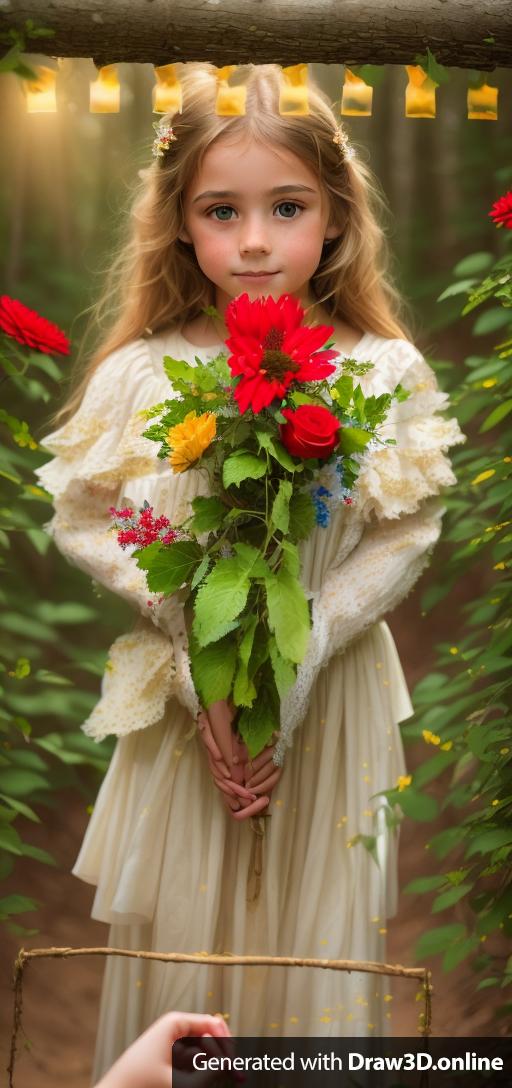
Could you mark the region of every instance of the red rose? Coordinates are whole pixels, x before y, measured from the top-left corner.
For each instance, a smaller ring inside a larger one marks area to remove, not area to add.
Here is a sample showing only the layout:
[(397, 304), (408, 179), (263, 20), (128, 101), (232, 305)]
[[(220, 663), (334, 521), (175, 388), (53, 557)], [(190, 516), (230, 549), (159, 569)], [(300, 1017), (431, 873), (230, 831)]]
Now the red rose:
[(280, 425), (280, 433), (283, 444), (291, 455), (304, 459), (311, 458), (327, 459), (338, 444), (341, 423), (328, 409), (318, 405), (307, 404), (299, 406), (295, 411), (286, 407), (282, 411), (288, 422)]
[(22, 302), (3, 294), (0, 298), (0, 329), (21, 344), (43, 353), (50, 355), (59, 354), (68, 355), (70, 351), (70, 342), (59, 327), (28, 308)]

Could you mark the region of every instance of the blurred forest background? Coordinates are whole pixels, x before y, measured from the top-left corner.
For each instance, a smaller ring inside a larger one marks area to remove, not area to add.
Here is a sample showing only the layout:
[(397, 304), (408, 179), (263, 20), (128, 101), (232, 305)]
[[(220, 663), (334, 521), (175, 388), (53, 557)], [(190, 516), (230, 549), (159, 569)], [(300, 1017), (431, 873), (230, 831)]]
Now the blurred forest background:
[[(97, 790), (114, 746), (110, 739), (95, 747), (78, 730), (97, 698), (110, 643), (133, 622), (130, 607), (65, 563), (40, 527), (52, 515), (50, 506), (27, 492), (18, 505), (18, 531), (11, 535), (7, 577), (0, 581), (0, 642), (4, 659), (11, 660), (14, 647), (31, 661), (31, 674), (6, 681), (9, 712), (30, 723), (33, 737), (45, 740), (36, 752), (32, 745), (15, 772), (0, 762), (0, 794), (16, 772), (20, 777), (20, 799), (29, 793), (43, 823), (22, 818), (16, 825), (29, 845), (0, 868), (5, 887), (36, 900), (39, 909), (21, 918), (28, 930), (11, 924), (1, 988), (8, 1009), (10, 964), (19, 945), (103, 945), (107, 927), (89, 920), (92, 890), (69, 876)], [(90, 114), (88, 105), (89, 83), (97, 74), (91, 60), (64, 61), (57, 82), (58, 112), (28, 115), (20, 82), (14, 75), (1, 76), (0, 114), (3, 150), (0, 178), (2, 290), (57, 323), (71, 338), (74, 359), (84, 335), (88, 309), (97, 297), (129, 203), (132, 184), (151, 157), (153, 69), (149, 64), (120, 64), (121, 106), (119, 114)], [(382, 67), (370, 117), (341, 117), (355, 147), (376, 173), (389, 206), (386, 228), (393, 253), (396, 282), (415, 313), (416, 343), (434, 364), (442, 387), (450, 389), (461, 379), (466, 355), (490, 353), (500, 326), (471, 315), (460, 318), (461, 296), (436, 301), (453, 277), (453, 269), (470, 253), (500, 254), (501, 238), (487, 214), (493, 202), (512, 185), (512, 70), (497, 69), (488, 80), (499, 88), (498, 121), (467, 120), (468, 72), (450, 68), (449, 81), (438, 87), (436, 119), (405, 118), (406, 73), (402, 67)], [(72, 1083), (85, 1086), (97, 1015), (102, 962), (30, 966), (25, 1011), (28, 1054), (19, 1061), (26, 1088)], [(431, 670), (437, 641), (457, 643), (465, 601), (488, 584), (487, 569), (475, 572), (471, 584), (456, 584), (448, 604), (421, 616), (421, 597), (443, 566), (442, 544), (420, 586), (389, 619), (410, 688)], [(8, 382), (9, 412), (27, 421), (37, 442), (49, 431), (48, 419), (65, 397), (73, 359), (32, 375), (25, 387)], [(439, 1034), (489, 1034), (489, 995), (465, 993), (460, 969), (440, 981), (434, 994), (434, 1031)], [(388, 962), (412, 963), (412, 946), (429, 919), (404, 896), (389, 930)], [(401, 887), (425, 869), (424, 842), (434, 829), (406, 821), (401, 831)], [(394, 987), (393, 1034), (416, 1034), (417, 1009), (411, 989)], [(308, 67), (331, 98), (338, 116), (344, 67), (312, 64)], [(15, 448), (10, 463), (25, 471), (46, 457)], [(410, 768), (423, 759), (424, 747), (417, 741), (405, 750)], [(45, 850), (54, 857), (54, 867), (42, 864)]]

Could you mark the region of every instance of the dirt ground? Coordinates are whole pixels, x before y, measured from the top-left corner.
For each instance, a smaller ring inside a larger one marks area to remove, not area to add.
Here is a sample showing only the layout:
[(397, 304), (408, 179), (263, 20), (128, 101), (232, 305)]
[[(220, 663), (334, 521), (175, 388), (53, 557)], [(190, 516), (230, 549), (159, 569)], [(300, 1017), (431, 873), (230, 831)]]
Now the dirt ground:
[[(46, 960), (30, 963), (25, 971), (23, 1025), (15, 1071), (14, 1088), (89, 1088), (104, 959), (84, 957), (70, 961)], [(0, 1043), (1, 1070), (7, 1069), (12, 1021), (12, 966), (20, 944), (28, 948), (59, 946), (89, 947), (107, 945), (108, 926), (89, 919), (94, 889), (70, 875), (88, 819), (83, 800), (69, 794), (62, 797), (60, 807), (45, 825), (30, 824), (25, 836), (39, 846), (51, 850), (61, 866), (57, 870), (29, 860), (19, 863), (3, 894), (15, 889), (42, 902), (39, 913), (27, 916), (26, 923), (38, 928), (39, 934), (24, 940), (10, 937), (2, 941), (0, 980), (2, 1016)], [(500, 1034), (492, 1020), (494, 989), (475, 995), (465, 965), (447, 975), (442, 973), (438, 956), (427, 965), (433, 969), (433, 1035), (484, 1036)], [(457, 630), (457, 607), (464, 599), (463, 591), (452, 595), (454, 608), (446, 609), (433, 625), (431, 617), (419, 624), (419, 591), (414, 591), (389, 621), (410, 687), (430, 669), (434, 642), (451, 636), (444, 625), (447, 614), (452, 617), (450, 625)], [(401, 894), (397, 916), (388, 922), (387, 962), (415, 966), (411, 951), (422, 930), (431, 926), (427, 897)], [(400, 888), (416, 876), (436, 871), (436, 859), (423, 847), (435, 829), (405, 819), (400, 832)], [(420, 1003), (416, 1001), (417, 981), (404, 979), (393, 982), (393, 1034), (397, 1036), (417, 1036)], [(406, 748), (407, 766), (411, 772), (424, 756), (424, 745)], [(464, 907), (460, 904), (440, 917), (436, 925), (464, 919)], [(435, 831), (448, 823), (446, 816), (438, 821)], [(490, 938), (485, 947), (489, 951), (497, 950)]]

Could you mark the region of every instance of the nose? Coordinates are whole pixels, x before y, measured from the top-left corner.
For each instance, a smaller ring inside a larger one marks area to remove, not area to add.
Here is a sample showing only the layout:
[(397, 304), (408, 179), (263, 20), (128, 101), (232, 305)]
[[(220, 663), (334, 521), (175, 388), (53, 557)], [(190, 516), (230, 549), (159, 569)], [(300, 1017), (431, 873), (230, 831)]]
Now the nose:
[(239, 242), (240, 253), (245, 254), (253, 252), (268, 253), (271, 251), (271, 243), (268, 229), (263, 223), (260, 217), (255, 216), (248, 218), (241, 228)]

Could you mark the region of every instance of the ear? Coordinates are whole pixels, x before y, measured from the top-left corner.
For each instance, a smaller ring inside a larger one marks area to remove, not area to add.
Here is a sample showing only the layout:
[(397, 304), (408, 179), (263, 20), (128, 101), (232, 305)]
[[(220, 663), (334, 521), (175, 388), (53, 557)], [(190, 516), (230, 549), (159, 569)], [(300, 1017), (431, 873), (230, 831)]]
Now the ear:
[(185, 228), (184, 228), (179, 232), (178, 236), (179, 240), (180, 240), (188, 244), (192, 244), (192, 240), (189, 235)]
[(342, 228), (334, 224), (333, 224), (326, 229), (324, 238), (324, 242), (330, 241), (341, 236), (343, 232)]

